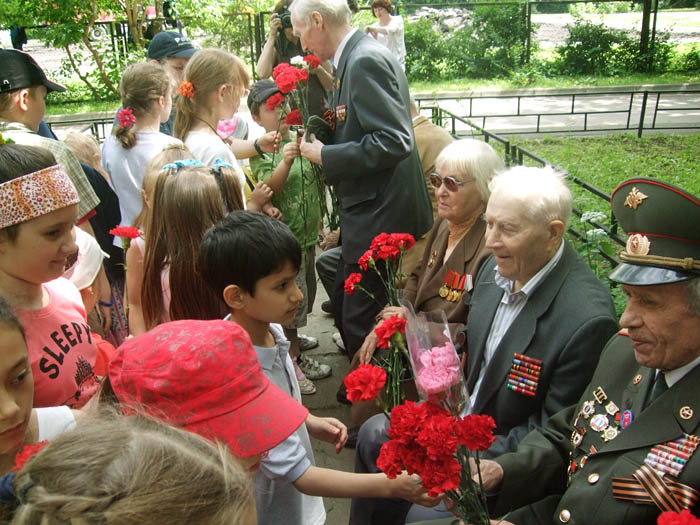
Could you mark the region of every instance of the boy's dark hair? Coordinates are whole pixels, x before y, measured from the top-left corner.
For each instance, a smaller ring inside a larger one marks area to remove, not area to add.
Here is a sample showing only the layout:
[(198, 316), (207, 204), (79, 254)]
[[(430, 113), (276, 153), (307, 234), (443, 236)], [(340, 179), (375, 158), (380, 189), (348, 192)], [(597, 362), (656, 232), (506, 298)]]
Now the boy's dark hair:
[(259, 212), (245, 211), (233, 211), (206, 232), (200, 245), (198, 263), (202, 277), (217, 293), (222, 294), (224, 289), (234, 283), (253, 297), (257, 281), (281, 269), (286, 262), (290, 262), (297, 271), (301, 266), (301, 248), (288, 226)]
[(24, 329), (22, 325), (15, 314), (10, 305), (4, 297), (0, 295), (0, 324), (8, 326), (12, 328), (16, 328), (21, 334), (24, 339), (25, 335)]
[[(29, 146), (12, 143), (0, 144), (0, 184), (4, 183), (22, 176), (31, 173), (56, 165), (57, 162), (53, 154), (48, 149), (33, 146)], [(7, 233), (10, 240), (16, 239), (20, 224), (15, 224), (4, 229)]]

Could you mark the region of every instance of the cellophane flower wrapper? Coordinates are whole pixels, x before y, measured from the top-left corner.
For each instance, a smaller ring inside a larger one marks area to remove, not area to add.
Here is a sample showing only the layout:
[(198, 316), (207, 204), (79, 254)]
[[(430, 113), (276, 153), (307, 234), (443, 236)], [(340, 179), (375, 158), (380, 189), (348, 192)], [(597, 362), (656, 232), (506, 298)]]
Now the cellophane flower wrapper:
[(468, 407), (468, 397), (465, 380), (460, 360), (453, 345), (445, 313), (441, 311), (415, 313), (411, 305), (404, 302), (404, 312), (407, 322), (405, 335), (415, 382), (420, 399), (442, 407), (457, 417), (464, 416)]

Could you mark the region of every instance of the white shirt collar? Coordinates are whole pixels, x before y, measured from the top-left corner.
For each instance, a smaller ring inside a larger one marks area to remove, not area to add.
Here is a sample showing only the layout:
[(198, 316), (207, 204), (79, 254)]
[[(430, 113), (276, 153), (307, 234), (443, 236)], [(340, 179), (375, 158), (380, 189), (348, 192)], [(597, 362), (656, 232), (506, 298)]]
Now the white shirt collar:
[(699, 356), (689, 363), (679, 368), (672, 370), (664, 371), (664, 376), (667, 384), (669, 388), (679, 381), (692, 370), (697, 366), (700, 365), (700, 356)]
[(336, 51), (332, 62), (333, 66), (337, 68), (343, 51), (347, 43), (351, 37), (357, 30), (357, 28), (351, 28), (349, 32), (348, 32), (340, 43)]
[[(564, 250), (564, 240), (562, 239), (560, 246), (554, 256), (548, 261), (546, 265), (537, 272), (517, 293), (521, 293), (526, 296), (530, 296), (551, 271), (561, 258)], [(495, 283), (500, 287), (505, 290), (507, 294), (511, 295), (512, 293), (514, 283), (513, 281), (502, 276), (498, 271), (498, 266), (495, 266)]]

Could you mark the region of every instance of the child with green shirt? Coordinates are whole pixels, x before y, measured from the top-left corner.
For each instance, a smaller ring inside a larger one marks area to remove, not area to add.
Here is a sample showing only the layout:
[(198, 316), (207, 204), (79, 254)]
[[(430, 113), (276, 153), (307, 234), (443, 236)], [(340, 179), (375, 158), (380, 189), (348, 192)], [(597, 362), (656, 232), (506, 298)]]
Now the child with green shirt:
[(251, 88), (247, 101), (253, 120), (267, 131), (278, 131), (281, 138), (280, 153), (254, 157), (250, 159), (250, 167), (256, 180), (265, 182), (273, 191), (272, 204), (281, 211), (284, 223), (288, 225), (302, 248), (302, 260), (296, 282), (305, 297), (293, 321), (283, 329), (291, 345), (290, 351), (292, 355), (302, 394), (313, 394), (316, 390), (311, 380), (326, 378), (332, 373), (330, 367), (300, 354), (300, 340), (306, 336), (298, 336), (298, 329), (305, 326), (307, 313), (311, 312), (316, 292), (315, 257), (315, 246), (318, 239), (320, 220), (319, 190), (314, 180), (311, 164), (300, 156), (299, 138), (293, 136), (282, 115), (283, 104), (270, 109), (266, 102), (271, 96), (281, 92), (273, 80), (266, 79), (256, 82)]

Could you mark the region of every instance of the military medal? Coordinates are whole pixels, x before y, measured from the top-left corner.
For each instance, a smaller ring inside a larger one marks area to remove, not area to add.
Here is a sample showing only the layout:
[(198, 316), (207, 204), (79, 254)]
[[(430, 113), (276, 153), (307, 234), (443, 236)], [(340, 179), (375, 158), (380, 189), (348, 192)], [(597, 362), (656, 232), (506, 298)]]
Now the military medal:
[(437, 256), (437, 251), (433, 251), (430, 256), (430, 258), (427, 264), (428, 269), (429, 268), (432, 268), (435, 263)]
[(459, 281), (458, 288), (455, 295), (455, 302), (457, 302), (461, 299), (464, 289), (466, 279), (467, 275), (465, 275), (467, 274), (463, 275)]
[(619, 433), (619, 432), (616, 427), (612, 426), (608, 426), (602, 433), (603, 439), (606, 442), (610, 441), (616, 437)]
[(623, 430), (627, 428), (633, 421), (634, 417), (633, 412), (630, 410), (626, 410), (621, 413), (623, 414), (622, 415), (620, 421), (620, 426)]
[(696, 435), (684, 434), (682, 437), (670, 442), (655, 445), (650, 451), (644, 461), (647, 464), (653, 468), (661, 475), (670, 474), (676, 477), (680, 475), (688, 461), (694, 453), (700, 440)]
[(542, 361), (518, 353), (514, 353), (512, 364), (507, 380), (507, 388), (518, 393), (523, 394), (529, 397), (535, 397), (537, 389), (542, 365)]
[(612, 401), (611, 401), (605, 406), (605, 410), (609, 415), (614, 416), (619, 412), (619, 407)]
[(582, 426), (574, 427), (570, 440), (573, 447), (576, 448), (580, 446), (582, 442), (584, 436), (586, 432), (585, 428)]
[(595, 410), (595, 402), (591, 400), (584, 402), (581, 409), (581, 413), (582, 413), (585, 419), (587, 419), (592, 415), (594, 414)]
[(442, 298), (447, 298), (447, 297), (449, 293), (449, 289), (448, 287), (450, 282), (451, 282), (453, 270), (449, 270), (448, 271), (445, 275), (444, 279), (444, 283), (440, 288), (438, 292), (439, 296)]
[(335, 112), (337, 121), (341, 122), (345, 121), (346, 117), (346, 105), (341, 105), (337, 107)]
[(603, 404), (604, 401), (607, 400), (607, 395), (602, 388), (603, 387), (597, 387), (593, 392), (593, 394), (598, 403)]
[(602, 414), (597, 414), (591, 418), (590, 425), (591, 429), (597, 432), (600, 432), (604, 430), (608, 427), (609, 423), (608, 417)]

